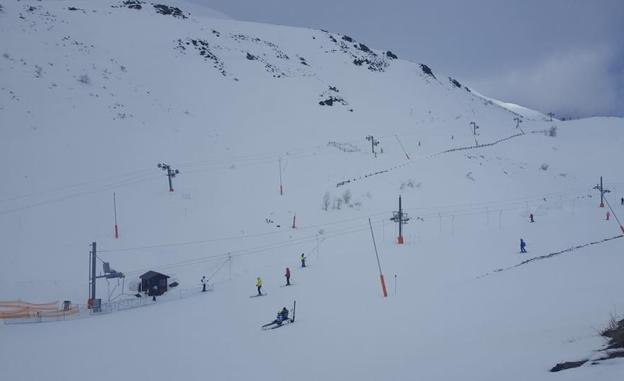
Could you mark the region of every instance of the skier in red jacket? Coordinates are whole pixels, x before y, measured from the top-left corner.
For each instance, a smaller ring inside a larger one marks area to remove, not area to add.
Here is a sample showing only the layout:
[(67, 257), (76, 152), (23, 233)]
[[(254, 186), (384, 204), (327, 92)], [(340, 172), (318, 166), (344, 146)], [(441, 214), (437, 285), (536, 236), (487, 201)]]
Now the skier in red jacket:
[(291, 285), (290, 280), (290, 269), (287, 267), (285, 271), (286, 282), (286, 286), (287, 286)]

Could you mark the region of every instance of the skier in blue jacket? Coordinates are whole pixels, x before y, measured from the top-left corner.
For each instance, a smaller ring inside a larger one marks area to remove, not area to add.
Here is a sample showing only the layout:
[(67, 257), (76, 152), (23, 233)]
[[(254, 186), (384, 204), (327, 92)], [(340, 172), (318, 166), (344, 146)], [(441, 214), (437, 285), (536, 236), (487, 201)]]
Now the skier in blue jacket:
[(276, 319), (269, 323), (262, 326), (264, 328), (268, 327), (272, 325), (280, 326), (284, 323), (283, 322), (288, 320), (288, 316), (289, 312), (287, 308), (285, 307), (280, 311), (278, 311)]
[(525, 253), (527, 252), (526, 249), (526, 243), (521, 237), (520, 242), (520, 251), (521, 253)]

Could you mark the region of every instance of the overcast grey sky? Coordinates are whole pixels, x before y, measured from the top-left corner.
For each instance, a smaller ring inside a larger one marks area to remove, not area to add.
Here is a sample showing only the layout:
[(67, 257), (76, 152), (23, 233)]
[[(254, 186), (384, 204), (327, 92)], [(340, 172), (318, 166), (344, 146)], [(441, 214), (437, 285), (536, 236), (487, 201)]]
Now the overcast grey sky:
[(236, 19), (321, 29), (349, 35), (374, 48), (394, 51), (401, 58), (430, 65), (434, 71), (445, 72), (486, 95), (561, 116), (624, 115), (624, 0), (364, 0), (191, 0), (221, 11)]

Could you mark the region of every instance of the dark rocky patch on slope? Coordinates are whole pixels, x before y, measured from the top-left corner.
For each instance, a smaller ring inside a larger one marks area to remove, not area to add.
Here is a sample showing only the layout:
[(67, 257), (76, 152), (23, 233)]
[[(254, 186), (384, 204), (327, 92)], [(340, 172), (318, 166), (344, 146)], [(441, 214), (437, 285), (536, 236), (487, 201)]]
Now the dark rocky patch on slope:
[[(285, 52), (280, 49), (278, 45), (272, 42), (260, 39), (260, 38), (250, 36), (243, 34), (235, 34), (230, 36), (234, 41), (251, 43), (257, 45), (261, 48), (268, 48), (276, 58), (283, 60), (290, 60), (290, 57)], [(262, 62), (266, 71), (272, 74), (273, 78), (280, 78), (289, 76), (277, 66), (270, 62), (266, 57), (266, 53), (261, 51), (254, 54), (249, 53), (251, 52), (245, 52), (247, 60)]]
[(262, 45), (271, 49), (275, 55), (276, 58), (287, 60), (291, 58), (284, 52), (280, 49), (278, 45), (272, 42), (260, 39), (260, 38), (250, 36), (243, 34), (236, 34), (231, 36), (231, 38), (238, 42), (244, 41), (246, 42), (250, 42), (255, 44)]
[(352, 37), (345, 35), (341, 36), (339, 40), (332, 35), (331, 33), (324, 31), (327, 35), (330, 41), (335, 45), (337, 49), (329, 51), (332, 52), (339, 51), (348, 55), (351, 56), (353, 64), (357, 66), (365, 66), (368, 70), (376, 72), (383, 72), (389, 65), (385, 57), (390, 57), (386, 55), (379, 56), (367, 46), (361, 43), (356, 42)]
[(153, 6), (157, 13), (164, 15), (170, 15), (174, 17), (184, 19), (188, 18), (183, 12), (183, 11), (176, 7), (164, 5), (162, 4), (153, 4)]
[(587, 362), (589, 360), (582, 360), (580, 361), (566, 362), (555, 364), (557, 365), (550, 369), (550, 372), (558, 372), (562, 370), (576, 368), (581, 366)]
[(117, 6), (111, 6), (114, 8), (120, 8), (124, 7), (130, 9), (140, 10), (142, 9), (142, 5), (146, 3), (144, 1), (136, 0), (126, 0), (121, 3), (121, 5)]
[(391, 52), (392, 51), (387, 51), (386, 53), (386, 57), (388, 57), (390, 59), (398, 59), (398, 56)]
[(325, 99), (320, 101), (319, 100), (319, 105), (326, 106), (333, 106), (334, 103), (338, 103), (344, 105), (348, 105), (348, 103), (342, 98), (334, 96), (330, 96)]
[(435, 79), (437, 79), (435, 75), (433, 74), (432, 70), (428, 66), (424, 64), (420, 64), (421, 69), (423, 72), (423, 73), (432, 77)]
[(186, 52), (187, 48), (196, 50), (202, 58), (213, 63), (213, 67), (219, 71), (223, 76), (227, 76), (228, 74), (225, 69), (225, 65), (211, 49), (210, 45), (207, 41), (199, 39), (188, 39), (184, 41), (182, 39), (178, 39), (176, 49), (182, 52)]
[(462, 88), (462, 86), (458, 81), (451, 77), (447, 77), (449, 78), (449, 80), (454, 87), (458, 88)]
[[(336, 103), (344, 106), (348, 105), (348, 102), (338, 95), (339, 91), (337, 87), (333, 86), (329, 86), (328, 90), (324, 91), (320, 96), (319, 105), (324, 106), (332, 106)], [(351, 108), (350, 111), (354, 111)]]

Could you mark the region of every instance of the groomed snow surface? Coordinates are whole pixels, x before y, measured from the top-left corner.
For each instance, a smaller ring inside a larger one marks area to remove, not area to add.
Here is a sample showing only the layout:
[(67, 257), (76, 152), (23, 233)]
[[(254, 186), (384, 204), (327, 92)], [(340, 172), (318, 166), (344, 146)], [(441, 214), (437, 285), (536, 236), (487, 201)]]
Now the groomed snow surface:
[[(366, 49), (336, 33), (242, 22), (178, 1), (166, 3), (182, 10), (186, 18), (158, 13), (151, 3), (141, 3), (141, 10), (111, 1), (0, 2), (0, 150), (5, 165), (0, 193), (0, 299), (39, 302), (70, 300), (83, 308), (87, 300), (89, 244), (97, 241), (100, 260), (126, 274), (125, 282), (98, 280), (98, 295), (105, 301), (136, 300), (128, 286), (147, 270), (161, 271), (181, 285), (142, 307), (93, 316), (86, 312), (65, 321), (0, 325), (0, 365), (3, 380), (80, 380), (141, 379), (164, 380), (620, 380), (624, 375), (623, 358), (555, 373), (547, 371), (559, 362), (599, 357), (606, 341), (598, 334), (612, 314), (624, 311), (621, 276), (624, 265), (624, 238), (612, 213), (609, 220), (594, 187), (603, 175), (612, 212), (624, 220), (622, 163), (624, 140), (624, 121), (618, 117), (551, 122), (536, 112), (512, 111), (452, 83), (442, 73), (426, 74), (419, 65)], [(262, 332), (260, 326), (297, 300), (296, 323)], [(397, 226), (390, 221), (400, 196), (411, 221), (404, 227), (405, 245), (396, 244)], [(383, 299), (368, 218), (371, 222), (389, 295)], [(509, 269), (525, 260), (612, 237), (617, 238)], [(166, 176), (155, 165), (163, 161), (180, 170), (169, 193)], [(113, 191), (116, 195), (120, 238), (113, 238)], [(263, 277), (266, 296), (253, 298), (257, 276)], [(202, 275), (211, 277), (210, 292), (200, 293)], [(292, 270), (292, 287), (283, 287), (285, 267)], [(519, 254), (519, 238), (526, 240), (528, 253)], [(299, 268), (300, 253), (306, 253), (308, 268)], [(344, 99), (329, 106), (318, 103), (332, 97)], [(369, 134), (380, 142), (372, 155)], [(284, 194), (279, 195), (280, 167)]]

